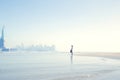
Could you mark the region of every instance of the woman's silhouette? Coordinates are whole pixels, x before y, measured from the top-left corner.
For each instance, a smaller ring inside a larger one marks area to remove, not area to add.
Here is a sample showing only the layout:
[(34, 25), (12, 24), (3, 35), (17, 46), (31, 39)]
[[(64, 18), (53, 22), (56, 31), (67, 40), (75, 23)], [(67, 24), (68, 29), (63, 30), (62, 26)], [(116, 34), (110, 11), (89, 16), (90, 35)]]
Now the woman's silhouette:
[(70, 60), (72, 65), (73, 63), (73, 45), (71, 45), (70, 54), (71, 52)]
[(70, 52), (72, 56), (73, 54), (73, 45), (71, 45), (71, 47)]

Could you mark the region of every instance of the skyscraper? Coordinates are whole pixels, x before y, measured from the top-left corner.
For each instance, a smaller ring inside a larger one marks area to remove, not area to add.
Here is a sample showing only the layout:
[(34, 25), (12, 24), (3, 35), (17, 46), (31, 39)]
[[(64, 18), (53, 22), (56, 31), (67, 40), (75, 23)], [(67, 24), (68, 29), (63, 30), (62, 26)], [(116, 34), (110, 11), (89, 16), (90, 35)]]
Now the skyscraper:
[(3, 26), (2, 31), (0, 41), (0, 49), (4, 49), (5, 48), (4, 43), (4, 28)]

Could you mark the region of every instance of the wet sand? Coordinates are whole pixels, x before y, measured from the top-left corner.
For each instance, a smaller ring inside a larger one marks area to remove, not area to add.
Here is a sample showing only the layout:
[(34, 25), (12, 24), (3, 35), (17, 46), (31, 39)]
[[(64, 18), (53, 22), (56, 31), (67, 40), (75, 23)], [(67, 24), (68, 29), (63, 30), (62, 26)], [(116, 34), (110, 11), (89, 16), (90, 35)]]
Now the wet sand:
[[(63, 53), (53, 52), (49, 53), (47, 52), (45, 53), (41, 52), (35, 53), (37, 52), (18, 52), (14, 53), (1, 53), (0, 56), (0, 76), (0, 80), (120, 80), (120, 75), (119, 77), (120, 71), (120, 60), (116, 58), (117, 57), (120, 55), (116, 53), (112, 54), (106, 53), (107, 54), (101, 53), (73, 53), (75, 54), (71, 57), (72, 56), (68, 54), (70, 53)], [(115, 58), (117, 59), (109, 59), (111, 56), (111, 58)], [(107, 58), (104, 57), (109, 57)], [(112, 77), (114, 78), (111, 78)]]
[(83, 53), (79, 53), (81, 52), (75, 54), (73, 55), (80, 56), (87, 56), (100, 57), (110, 58), (115, 59), (120, 59), (120, 53), (118, 52), (119, 53), (106, 52), (94, 52), (88, 53), (90, 52)]

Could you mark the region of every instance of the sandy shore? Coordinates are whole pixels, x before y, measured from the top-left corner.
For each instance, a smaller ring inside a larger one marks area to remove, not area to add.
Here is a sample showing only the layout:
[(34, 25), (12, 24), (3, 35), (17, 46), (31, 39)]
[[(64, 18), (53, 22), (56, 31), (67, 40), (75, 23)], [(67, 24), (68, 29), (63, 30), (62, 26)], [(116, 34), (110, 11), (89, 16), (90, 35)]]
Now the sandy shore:
[[(37, 52), (39, 53), (33, 52), (18, 52), (14, 53), (1, 53), (0, 56), (0, 76), (0, 80), (39, 80), (120, 80), (120, 75), (119, 77), (120, 71), (120, 54), (118, 53), (74, 53), (74, 56), (69, 55), (69, 53), (60, 53), (54, 52), (50, 53), (46, 52), (47, 53)], [(108, 59), (110, 58), (116, 58), (114, 59)], [(104, 58), (101, 58), (102, 57)]]
[(116, 53), (108, 52), (93, 52), (91, 53), (88, 52), (84, 53), (77, 53), (74, 55), (81, 56), (89, 56), (102, 57), (111, 58), (116, 59), (120, 59), (120, 53)]

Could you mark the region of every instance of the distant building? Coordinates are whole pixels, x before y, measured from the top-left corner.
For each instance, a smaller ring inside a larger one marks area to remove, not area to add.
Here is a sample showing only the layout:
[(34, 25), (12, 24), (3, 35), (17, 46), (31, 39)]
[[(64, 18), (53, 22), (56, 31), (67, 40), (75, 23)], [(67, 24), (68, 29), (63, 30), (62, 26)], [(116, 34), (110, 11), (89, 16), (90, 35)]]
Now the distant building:
[(3, 51), (8, 51), (10, 49), (5, 48), (4, 41), (4, 26), (2, 29), (0, 41), (0, 50)]
[(4, 28), (3, 26), (2, 31), (0, 41), (0, 49), (3, 49), (4, 47)]
[(14, 49), (21, 51), (55, 51), (55, 46), (53, 45), (49, 46), (47, 45), (41, 46), (43, 45), (35, 45), (37, 46), (32, 45), (27, 47), (25, 47), (22, 45), (20, 46), (18, 46)]

